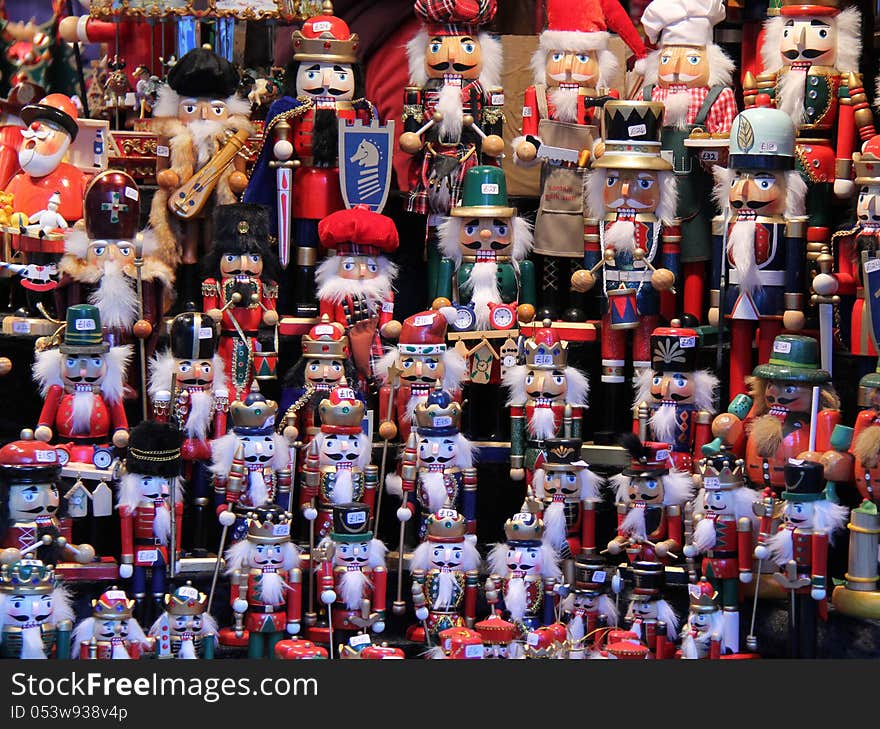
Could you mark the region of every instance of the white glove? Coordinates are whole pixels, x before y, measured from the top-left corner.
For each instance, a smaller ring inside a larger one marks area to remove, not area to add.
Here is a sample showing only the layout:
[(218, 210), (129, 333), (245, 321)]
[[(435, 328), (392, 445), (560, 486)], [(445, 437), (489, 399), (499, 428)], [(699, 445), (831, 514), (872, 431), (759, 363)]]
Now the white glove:
[(683, 547), (683, 552), (684, 556), (690, 558), (696, 556), (696, 549), (693, 544), (688, 544)]
[(221, 525), (227, 527), (232, 526), (236, 520), (236, 516), (234, 512), (230, 510), (226, 510), (219, 513), (218, 518)]
[(300, 622), (287, 622), (286, 628), (286, 632), (290, 635), (297, 635), (300, 631)]
[(246, 600), (242, 598), (236, 598), (233, 602), (233, 611), (237, 613), (243, 613), (247, 610), (248, 604)]
[(811, 598), (817, 601), (823, 601), (826, 597), (826, 591), (827, 590), (815, 587), (811, 589)]
[(153, 399), (154, 403), (161, 403), (166, 404), (170, 402), (171, 396), (171, 392), (168, 390), (159, 390)]
[(119, 564), (119, 577), (122, 579), (128, 579), (132, 577), (133, 573), (133, 565), (129, 564)]
[(329, 605), (335, 602), (337, 598), (337, 596), (334, 590), (328, 589), (322, 591), (320, 597), (322, 604)]
[(766, 545), (756, 545), (754, 552), (754, 558), (761, 560), (767, 559), (769, 555), (769, 551)]
[(317, 510), (313, 507), (305, 507), (302, 512), (305, 519), (310, 522), (315, 520), (318, 514)]
[(613, 575), (611, 583), (612, 587), (612, 591), (616, 594), (619, 594), (623, 589), (624, 585), (623, 580), (620, 575), (616, 573)]
[(739, 572), (739, 581), (744, 584), (748, 584), (752, 582), (753, 578), (752, 572)]
[(385, 628), (385, 623), (382, 621), (376, 621), (372, 626), (372, 631), (377, 634), (383, 632)]
[(397, 517), (400, 522), (408, 522), (412, 516), (412, 512), (407, 507), (403, 506), (398, 508), (396, 513)]
[(852, 180), (842, 179), (835, 179), (833, 186), (834, 195), (839, 198), (846, 198), (851, 197), (856, 186)]
[(423, 607), (416, 608), (415, 615), (416, 613), (416, 617), (419, 621), (423, 621), (428, 618), (429, 612), (426, 607), (422, 606)]

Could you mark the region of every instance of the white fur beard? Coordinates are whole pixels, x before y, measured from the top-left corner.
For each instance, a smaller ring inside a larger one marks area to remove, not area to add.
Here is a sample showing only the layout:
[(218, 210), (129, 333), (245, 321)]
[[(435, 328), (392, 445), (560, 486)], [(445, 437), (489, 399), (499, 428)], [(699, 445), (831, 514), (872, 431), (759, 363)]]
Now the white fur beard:
[(339, 585), (341, 597), (343, 602), (349, 610), (360, 610), (365, 590), (372, 586), (369, 578), (360, 570), (354, 571), (347, 571), (342, 574)]
[(490, 316), (489, 303), (502, 303), (498, 287), (497, 272), (497, 263), (493, 261), (475, 262), (466, 287), (471, 290), (471, 297), (474, 307), (476, 318), (476, 325), (478, 329), (490, 329)]
[(353, 486), (352, 473), (351, 469), (341, 469), (336, 471), (336, 476), (333, 491), (333, 503), (339, 504), (348, 503), (353, 500)]
[(755, 258), (755, 244), (756, 222), (752, 220), (734, 222), (729, 235), (727, 249), (730, 254), (740, 278), (739, 288), (745, 293), (750, 294), (760, 288), (759, 273)]
[(529, 422), (529, 428), (530, 434), (534, 439), (543, 440), (556, 437), (556, 426), (554, 413), (551, 407), (535, 407)]
[(679, 130), (685, 130), (688, 125), (687, 115), (690, 104), (690, 95), (687, 91), (683, 92), (670, 93), (664, 102), (665, 110), (664, 121), (664, 125), (674, 127)]
[(95, 394), (92, 392), (75, 392), (73, 399), (72, 418), (73, 434), (78, 435), (85, 435), (90, 432), (91, 424), (91, 419), (94, 403)]
[(197, 149), (197, 159), (199, 168), (207, 164), (217, 151), (217, 139), (223, 132), (224, 128), (223, 124), (213, 121), (201, 120), (188, 123), (187, 128), (192, 135), (193, 141)]
[(619, 220), (612, 223), (605, 231), (604, 241), (606, 246), (621, 252), (633, 252), (636, 246), (635, 231), (635, 225), (633, 221), (623, 220)]
[(439, 509), (443, 508), (447, 497), (447, 493), (443, 473), (439, 472), (427, 471), (420, 475), (421, 483), (428, 500), (428, 506), (431, 513), (437, 512)]
[(386, 273), (380, 273), (374, 278), (357, 281), (342, 278), (335, 274), (320, 283), (317, 292), (318, 298), (337, 304), (343, 301), (346, 297), (359, 295), (364, 297), (372, 313), (377, 313), (382, 302), (391, 292), (392, 284), (390, 276)]
[(261, 469), (256, 469), (248, 472), (248, 484), (249, 482), (248, 495), (251, 506), (256, 507), (266, 504), (268, 500), (269, 492)]
[(164, 545), (168, 545), (171, 532), (170, 517), (170, 510), (167, 505), (163, 504), (155, 507), (153, 526), (153, 535)]
[(111, 649), (111, 659), (131, 660), (131, 656), (129, 655), (128, 650), (124, 642), (120, 642), (118, 643), (113, 643)]
[(282, 576), (279, 572), (270, 572), (262, 572), (261, 579), (260, 598), (263, 603), (276, 606), (284, 602), (284, 593), (286, 585)]
[(574, 614), (568, 624), (568, 636), (573, 641), (579, 641), (585, 636), (585, 626), (583, 618), (580, 614)]
[(696, 643), (690, 631), (688, 630), (682, 641), (681, 647), (682, 653), (682, 658), (691, 660), (700, 658), (697, 650)]
[(677, 427), (676, 416), (676, 409), (674, 404), (661, 403), (660, 406), (653, 410), (649, 421), (655, 440), (672, 444), (675, 440)]
[(454, 590), (456, 583), (452, 572), (441, 570), (438, 574), (438, 591), (436, 600), (434, 602), (434, 607), (441, 610), (451, 607), (453, 599)]
[(214, 403), (213, 394), (206, 391), (193, 391), (189, 393), (190, 395), (190, 411), (187, 417), (185, 428), (186, 433), (188, 437), (201, 440), (205, 437), (211, 417), (213, 413)]
[(527, 604), (527, 592), (524, 578), (518, 577), (508, 579), (507, 589), (504, 597), (505, 605), (513, 621), (520, 622), (525, 615)]
[(711, 549), (715, 546), (717, 539), (716, 529), (714, 519), (703, 517), (697, 524), (694, 530), (692, 542), (699, 553), (703, 553)]
[(645, 519), (645, 509), (632, 507), (628, 512), (618, 530), (624, 534), (631, 536), (637, 539), (643, 540), (647, 539)]
[(428, 397), (427, 393), (424, 395), (411, 395), (406, 405), (404, 420), (407, 422), (411, 422), (413, 417), (415, 408), (421, 403), (426, 405)]
[(559, 121), (573, 123), (577, 123), (577, 118), (579, 95), (577, 88), (551, 88), (547, 94), (548, 100), (555, 108), (555, 118)]
[(90, 295), (89, 302), (95, 305), (100, 311), (103, 325), (110, 328), (117, 328), (130, 329), (137, 319), (137, 308), (138, 304), (136, 291), (132, 281), (125, 275), (119, 263), (115, 261), (109, 261), (105, 264), (98, 288)]
[(444, 85), (440, 91), (436, 109), (443, 117), (439, 125), (440, 137), (442, 141), (455, 142), (459, 140), (463, 126), (462, 115), (462, 109), (461, 88), (453, 85)]
[(181, 639), (181, 641), (177, 655), (177, 658), (182, 659), (196, 659), (197, 657), (193, 640), (191, 638)]
[(22, 643), (21, 652), (19, 658), (24, 659), (46, 659), (42, 637), (42, 633), (39, 626), (24, 628), (21, 632)]
[(565, 543), (566, 535), (566, 522), (564, 510), (564, 504), (561, 502), (552, 502), (544, 511), (543, 516), (546, 537), (555, 550), (559, 551)]
[(800, 126), (805, 121), (804, 102), (807, 70), (796, 70), (789, 68), (786, 73), (782, 74), (781, 84), (777, 91), (778, 96), (777, 101), (778, 108), (789, 115), (796, 127)]
[(775, 534), (768, 538), (766, 545), (770, 554), (770, 559), (780, 566), (786, 565), (793, 557), (793, 529), (782, 528)]

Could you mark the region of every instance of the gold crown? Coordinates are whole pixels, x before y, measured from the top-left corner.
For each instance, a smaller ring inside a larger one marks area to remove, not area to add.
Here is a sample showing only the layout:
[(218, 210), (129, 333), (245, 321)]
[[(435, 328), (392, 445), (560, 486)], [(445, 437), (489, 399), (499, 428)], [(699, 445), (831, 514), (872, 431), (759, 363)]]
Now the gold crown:
[(435, 386), (433, 396), (429, 396), (428, 400), (419, 402), (415, 407), (413, 415), (418, 427), (434, 429), (438, 428), (460, 430), (462, 411), (462, 405), (442, 390), (442, 385), (439, 380)]
[(172, 615), (200, 615), (206, 612), (207, 604), (207, 595), (198, 591), (189, 580), (185, 585), (178, 588), (172, 593), (165, 596), (165, 608), (168, 613)]
[(505, 534), (508, 541), (541, 541), (544, 531), (544, 523), (540, 517), (536, 512), (526, 509), (524, 504), (523, 510), (515, 514), (505, 522), (504, 528)]
[(567, 358), (568, 342), (558, 338), (551, 328), (552, 324), (549, 320), (544, 320), (541, 327), (530, 337), (526, 339), (524, 343), (525, 361), (527, 366), (532, 369), (540, 369), (553, 370), (564, 369), (567, 365)]
[(743, 472), (744, 464), (743, 460), (724, 456), (718, 456), (711, 458), (704, 458), (699, 463), (699, 470), (702, 477), (702, 487), (710, 491), (731, 490), (743, 486)]
[(100, 620), (128, 620), (132, 618), (132, 611), (136, 601), (128, 598), (124, 591), (115, 586), (101, 594), (99, 598), (92, 601), (93, 609), (93, 617)]
[(880, 184), (880, 159), (870, 152), (862, 154), (857, 152), (853, 154), (853, 164), (855, 172), (855, 184), (860, 185), (876, 185)]
[[(357, 34), (352, 33), (349, 38), (336, 38), (326, 20), (328, 27), (316, 38), (306, 38), (300, 30), (296, 30), (292, 34), (294, 61), (317, 61), (349, 63), (357, 63), (356, 53), (360, 39)], [(322, 4), (321, 17), (333, 16), (333, 3), (326, 0)]]
[(23, 560), (10, 564), (4, 564), (0, 570), (0, 592), (22, 594), (50, 594), (55, 586), (55, 576), (53, 566), (44, 564), (38, 560)]
[(272, 429), (278, 409), (276, 401), (266, 399), (261, 395), (252, 391), (244, 401), (234, 401), (229, 408), (234, 427), (261, 429), (265, 428)]
[(355, 397), (353, 390), (347, 387), (347, 382), (343, 379), (337, 387), (332, 390), (329, 397), (322, 399), (319, 405), (319, 412), (322, 425), (329, 428), (340, 427), (361, 430), (364, 413), (364, 403)]
[(256, 513), (248, 513), (247, 518), (248, 529), (246, 538), (252, 542), (267, 544), (281, 544), (290, 541), (291, 514), (285, 511), (277, 514), (268, 512), (262, 520)]
[(343, 326), (337, 322), (330, 321), (328, 314), (323, 314), (319, 323), (311, 328), (301, 339), (303, 357), (314, 359), (346, 359), (349, 354), (349, 342)]
[(433, 542), (457, 542), (465, 538), (467, 524), (465, 518), (451, 506), (444, 506), (444, 508), (427, 516), (425, 525), (427, 540)]
[(717, 600), (718, 594), (706, 579), (703, 577), (698, 585), (689, 585), (690, 610), (694, 612), (705, 613), (710, 613), (718, 611), (719, 607)]

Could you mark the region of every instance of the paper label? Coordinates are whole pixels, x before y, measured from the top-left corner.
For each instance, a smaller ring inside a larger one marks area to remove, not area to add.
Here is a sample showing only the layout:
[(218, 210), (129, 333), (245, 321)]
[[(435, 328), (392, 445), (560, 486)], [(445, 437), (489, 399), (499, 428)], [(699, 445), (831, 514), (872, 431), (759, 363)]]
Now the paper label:
[(334, 327), (325, 324), (323, 325), (319, 325), (314, 328), (315, 336), (332, 336), (334, 333)]
[(503, 93), (493, 93), (490, 97), (490, 104), (494, 106), (503, 106), (505, 101), (505, 97)]
[(169, 147), (164, 145), (157, 145), (156, 150), (157, 157), (170, 157), (170, 152)]
[(714, 150), (704, 150), (700, 152), (700, 160), (706, 162), (719, 162), (719, 153)]
[(57, 463), (57, 455), (55, 450), (37, 450), (35, 452), (37, 461), (43, 463)]
[(139, 200), (139, 193), (137, 189), (129, 186), (125, 186), (124, 193), (125, 197), (135, 201)]
[(444, 642), (443, 648), (445, 652), (449, 652), (451, 648), (451, 639), (447, 638)]
[(465, 648), (465, 659), (479, 659), (483, 657), (484, 651), (484, 647), (481, 645), (467, 645)]
[(787, 354), (791, 352), (791, 343), (787, 341), (775, 341), (773, 347), (773, 352)]
[(367, 515), (365, 511), (358, 511), (346, 514), (346, 522), (349, 526), (353, 526), (364, 523), (366, 521)]
[(355, 394), (352, 388), (341, 388), (341, 387), (337, 389), (337, 393), (340, 400), (345, 399), (351, 400), (355, 399)]
[(282, 524), (278, 524), (274, 525), (272, 530), (273, 536), (289, 536), (290, 530), (290, 525), (286, 523)]
[(688, 589), (689, 594), (695, 598), (699, 598), (701, 595), (701, 588), (699, 585), (689, 584)]
[(694, 348), (696, 345), (696, 336), (681, 336), (679, 339), (679, 344), (681, 348)]
[(198, 333), (198, 339), (211, 339), (213, 336), (213, 327), (200, 327)]
[(536, 365), (544, 366), (553, 364), (553, 356), (545, 354), (539, 354), (534, 356), (534, 361)]
[(145, 562), (152, 563), (156, 561), (158, 557), (158, 550), (154, 549), (137, 549), (137, 561), (141, 562)]
[(452, 518), (454, 519), (458, 517), (458, 512), (453, 509), (441, 509), (436, 513), (442, 518)]
[(532, 108), (527, 106), (525, 106), (522, 110), (522, 117), (524, 118), (528, 118), (532, 117)]
[(876, 258), (868, 259), (864, 264), (864, 271), (867, 273), (871, 273), (880, 269), (880, 259)]
[(332, 24), (328, 21), (319, 21), (312, 24), (313, 30), (318, 33), (332, 30)]
[(604, 583), (608, 574), (604, 571), (600, 570), (593, 573), (592, 581), (599, 583)]
[(451, 417), (447, 416), (438, 416), (433, 419), (433, 427), (444, 427), (449, 426), (453, 423)]
[(95, 330), (95, 321), (92, 319), (80, 319), (75, 322), (75, 329), (78, 331), (90, 331)]
[(762, 152), (774, 152), (778, 151), (778, 146), (775, 142), (767, 141), (762, 141), (759, 146), (759, 150)]
[(533, 632), (528, 635), (527, 640), (527, 644), (531, 646), (536, 646), (539, 644), (540, 636), (536, 633)]
[(632, 137), (636, 137), (645, 135), (647, 131), (646, 124), (639, 124), (637, 125), (632, 125), (628, 127), (628, 134)]
[(499, 188), (498, 184), (494, 183), (481, 183), (481, 193), (485, 195), (493, 195), (499, 193)]
[(367, 634), (357, 634), (359, 635), (352, 636), (349, 641), (349, 645), (354, 648), (371, 645), (371, 637)]
[(721, 485), (718, 477), (705, 476), (703, 479), (703, 484), (705, 488), (710, 489), (717, 489)]
[(434, 319), (433, 315), (421, 315), (415, 317), (414, 321), (414, 325), (418, 327), (427, 326), (431, 325)]
[(189, 599), (198, 599), (199, 594), (198, 590), (191, 586), (187, 585), (179, 588), (178, 592), (180, 595)]
[(31, 326), (30, 321), (24, 320), (13, 321), (12, 329), (14, 333), (19, 334), (29, 334), (31, 330)]
[(393, 313), (394, 307), (393, 301), (392, 303), (387, 301), (382, 303), (382, 312), (389, 313)]
[(657, 461), (663, 461), (669, 459), (670, 454), (669, 449), (657, 450)]

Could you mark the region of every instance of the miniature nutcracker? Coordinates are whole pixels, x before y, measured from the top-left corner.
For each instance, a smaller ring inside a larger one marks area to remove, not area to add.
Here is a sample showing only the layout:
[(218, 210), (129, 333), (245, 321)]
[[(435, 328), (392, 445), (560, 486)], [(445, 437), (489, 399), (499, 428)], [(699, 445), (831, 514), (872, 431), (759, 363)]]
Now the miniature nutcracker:
[(508, 368), (502, 379), (509, 392), (507, 404), (510, 408), (511, 436), (510, 477), (518, 482), (524, 479), (531, 485), (533, 470), (540, 468), (545, 458), (545, 440), (552, 438), (581, 438), (581, 418), (588, 405), (589, 384), (585, 375), (580, 370), (567, 365), (568, 343), (562, 340), (546, 318), (540, 327), (535, 328), (533, 335), (524, 342), (525, 364)]
[(285, 635), (297, 635), (300, 630), (302, 606), (302, 576), (299, 551), (290, 540), (290, 513), (270, 504), (248, 514), (246, 537), (232, 546), (226, 553), (226, 573), (230, 578), (230, 598), (236, 621), (234, 631), (236, 638), (242, 638), (247, 630), (248, 659), (275, 658), (274, 646)]
[(344, 325), (362, 390), (378, 376), (376, 366), (383, 356), (382, 337), (395, 339), (400, 331), (400, 323), (393, 320), (394, 297), (393, 286), (398, 267), (386, 257), (395, 251), (399, 244), (397, 229), (391, 218), (372, 211), (363, 204), (350, 209), (340, 210), (321, 220), (318, 231), (322, 247), (335, 250), (335, 256), (329, 257), (318, 266), (316, 277), (317, 291), (321, 314), (328, 314), (330, 320)]
[(57, 579), (52, 565), (45, 565), (38, 560), (29, 559), (3, 564), (0, 568), (0, 657), (10, 659), (44, 659), (52, 657), (59, 659), (70, 659), (70, 638), (74, 616), (70, 596)]
[(160, 422), (174, 422), (184, 435), (181, 450), (183, 474), (194, 507), (191, 533), (194, 552), (204, 552), (207, 544), (207, 517), (212, 499), (210, 470), (211, 452), (210, 441), (226, 435), (229, 403), (224, 364), (217, 351), (218, 338), (215, 321), (205, 314), (197, 312), (186, 312), (177, 315), (170, 324), (170, 348), (154, 356), (150, 363), (149, 393), (153, 404), (153, 417)]
[(663, 597), (665, 578), (664, 566), (660, 563), (648, 561), (633, 562), (633, 577), (634, 583), (630, 603), (623, 623), (626, 628), (636, 634), (648, 648), (656, 659), (672, 658), (675, 652), (675, 643), (679, 630), (679, 619), (671, 605)]
[(426, 518), (425, 540), (415, 549), (410, 566), (412, 577), (412, 595), (416, 616), (422, 626), (412, 626), (407, 632), (407, 637), (415, 641), (424, 641), (427, 630), (435, 641), (439, 632), (452, 627), (474, 627), (479, 571), (482, 561), (474, 541), (466, 536), (467, 526), (464, 516), (449, 503)]
[[(711, 176), (701, 162), (700, 149), (684, 144), (692, 132), (698, 129), (715, 140), (726, 140), (738, 110), (732, 84), (733, 62), (713, 40), (713, 27), (725, 19), (726, 11), (722, 0), (653, 0), (645, 9), (641, 21), (649, 40), (658, 49), (649, 55), (646, 63), (644, 99), (662, 102), (665, 108), (661, 139), (663, 152), (672, 159), (677, 185), (678, 202), (676, 213), (681, 234), (681, 257), (684, 294), (682, 311), (702, 320), (704, 310), (705, 282), (712, 254), (711, 221), (714, 215)], [(714, 160), (719, 161), (716, 150)]]
[(214, 215), (214, 246), (204, 261), (206, 277), (202, 284), (203, 311), (220, 324), (220, 341), (217, 349), (224, 361), (227, 384), (231, 400), (244, 400), (256, 375), (255, 356), (260, 353), (259, 330), (261, 326), (276, 327), (278, 322), (276, 307), (279, 274), (278, 261), (269, 248), (269, 224), (268, 209), (260, 205), (232, 204), (217, 206)]
[(785, 463), (785, 489), (780, 496), (784, 502), (783, 521), (777, 533), (755, 548), (755, 558), (761, 559), (769, 558), (781, 568), (774, 576), (781, 586), (791, 593), (789, 621), (789, 658), (816, 658), (817, 616), (827, 617), (828, 550), (834, 539), (834, 532), (844, 527), (849, 514), (848, 509), (837, 503), (835, 495), (827, 489), (822, 466), (813, 462), (791, 459)]
[(693, 482), (690, 474), (673, 468), (668, 443), (642, 443), (630, 435), (624, 442), (632, 457), (631, 465), (608, 481), (615, 494), (618, 518), (617, 535), (607, 545), (608, 552), (613, 555), (626, 551), (630, 564), (640, 561), (659, 561), (665, 563), (680, 556), (683, 543), (683, 510), (685, 502), (693, 497)]
[(479, 166), (470, 169), (464, 176), (460, 203), (453, 207), (439, 229), (439, 246), (444, 257), (440, 263), (436, 292), (438, 297), (472, 307), (476, 330), (494, 330), (493, 309), (496, 304), (517, 304), (518, 319), (530, 322), (534, 314), (535, 286), (533, 263), (526, 258), (533, 247), (531, 228), (524, 218), (519, 217), (515, 208), (509, 206), (504, 173), (499, 167)]
[(633, 431), (644, 438), (671, 444), (671, 457), (676, 469), (691, 472), (695, 455), (710, 440), (713, 405), (719, 384), (718, 378), (707, 370), (697, 370), (700, 336), (695, 329), (681, 326), (678, 320), (673, 320), (668, 327), (659, 327), (651, 333), (651, 370), (642, 370), (639, 376), (633, 408), (634, 414)]
[(705, 577), (696, 585), (689, 585), (689, 613), (688, 618), (681, 632), (681, 658), (690, 660), (695, 659), (721, 659), (724, 627), (723, 622), (723, 613), (717, 601), (718, 595), (711, 583)]
[(481, 634), (476, 630), (465, 627), (453, 627), (442, 631), (438, 634), (440, 645), (432, 648), (424, 654), (424, 659), (435, 660), (466, 660), (483, 659), (485, 653)]
[(151, 627), (148, 635), (155, 640), (155, 652), (157, 658), (200, 659), (214, 659), (218, 631), (216, 622), (207, 610), (207, 596), (192, 586), (191, 581), (164, 595), (164, 611)]
[[(197, 301), (198, 264), (200, 257), (210, 250), (213, 237), (210, 227), (211, 211), (214, 206), (234, 203), (247, 184), (244, 172), (245, 160), (240, 153), (245, 142), (252, 132), (247, 100), (238, 95), (239, 75), (231, 63), (208, 48), (195, 48), (184, 55), (169, 71), (166, 84), (160, 88), (158, 102), (153, 111), (156, 121), (158, 173), (156, 178), (159, 188), (152, 199), (149, 221), (159, 240), (159, 256), (171, 267), (178, 270), (179, 291), (182, 302)], [(222, 245), (225, 238), (217, 236)]]
[(633, 329), (632, 364), (636, 374), (650, 367), (650, 334), (658, 325), (661, 312), (671, 319), (668, 305), (661, 307), (661, 292), (668, 292), (679, 277), (679, 229), (674, 223), (677, 199), (675, 179), (671, 164), (660, 155), (660, 131), (663, 105), (656, 102), (609, 101), (604, 107), (603, 124), (604, 152), (593, 161), (594, 170), (586, 179), (585, 191), (590, 217), (584, 231), (584, 264), (587, 269), (572, 274), (572, 287), (579, 291), (589, 291), (597, 284), (596, 275), (601, 272), (600, 290), (602, 294), (602, 381), (604, 385), (605, 428), (612, 429), (624, 380), (628, 329)]
[(567, 637), (571, 643), (569, 659), (581, 659), (585, 657), (586, 648), (596, 642), (598, 629), (616, 627), (618, 620), (618, 611), (614, 601), (607, 594), (607, 589), (611, 581), (602, 556), (592, 555), (575, 559), (573, 588), (561, 603), (561, 612), (568, 616), (567, 629)]
[(94, 660), (121, 659), (140, 659), (153, 651), (152, 642), (145, 634), (141, 626), (133, 616), (134, 600), (129, 599), (125, 592), (114, 585), (92, 601), (92, 615), (79, 623), (73, 633), (73, 658)]
[(745, 110), (734, 119), (729, 144), (729, 169), (715, 167), (716, 183), (715, 194), (723, 213), (712, 222), (714, 247), (709, 319), (711, 324), (718, 324), (721, 315), (730, 322), (730, 374), (729, 385), (731, 397), (744, 391), (744, 381), (752, 366), (751, 355), (755, 329), (759, 329), (759, 362), (767, 360), (773, 339), (782, 329), (799, 330), (804, 326), (805, 210), (806, 186), (795, 170), (794, 127), (786, 114), (768, 107)]
[(400, 149), (413, 156), (410, 168), (407, 211), (427, 215), (428, 299), (437, 297), (440, 256), (437, 246), (437, 226), (459, 202), (466, 174), (470, 168), (502, 155), (504, 144), (501, 138), (504, 96), (500, 83), (503, 50), (500, 40), (479, 29), (493, 21), (497, 8), (497, 0), (416, 0), (414, 10), (426, 26), (406, 45), (411, 82), (404, 92), (403, 133), (400, 138)]
[(610, 29), (619, 35), (639, 59), (645, 57), (645, 48), (631, 20), (617, 0), (596, 0), (586, 3), (571, 3), (566, 0), (550, 0), (546, 3), (547, 27), (539, 37), (539, 46), (530, 60), (535, 84), (525, 90), (522, 118), (522, 135), (512, 141), (514, 162), (527, 167), (541, 162), (541, 195), (535, 227), (535, 253), (541, 256), (542, 269), (538, 317), (556, 319), (561, 312), (568, 321), (582, 321), (586, 317), (580, 297), (569, 292), (568, 278), (582, 263), (584, 218), (583, 184), (590, 153), (599, 136), (598, 122), (601, 106), (609, 99), (619, 97), (619, 92), (611, 87), (619, 70), (617, 56), (609, 49)]
[(181, 434), (172, 424), (144, 421), (132, 429), (117, 505), (121, 529), (121, 559), (119, 574), (122, 579), (131, 578), (135, 602), (135, 611), (140, 622), (146, 624), (148, 577), (153, 601), (153, 616), (161, 612), (166, 587), (166, 571), (170, 565), (175, 567), (180, 552), (183, 510), (183, 485), (180, 480), (181, 466)]
[(684, 556), (690, 559), (703, 553), (702, 577), (709, 580), (720, 601), (719, 611), (723, 607), (723, 616), (719, 614), (724, 649), (734, 653), (739, 653), (739, 584), (752, 582), (753, 576), (752, 554), (753, 546), (755, 492), (745, 485), (743, 472), (744, 464), (726, 453), (700, 461), (701, 489), (693, 503), (693, 516), (695, 525), (691, 539), (683, 548)]

